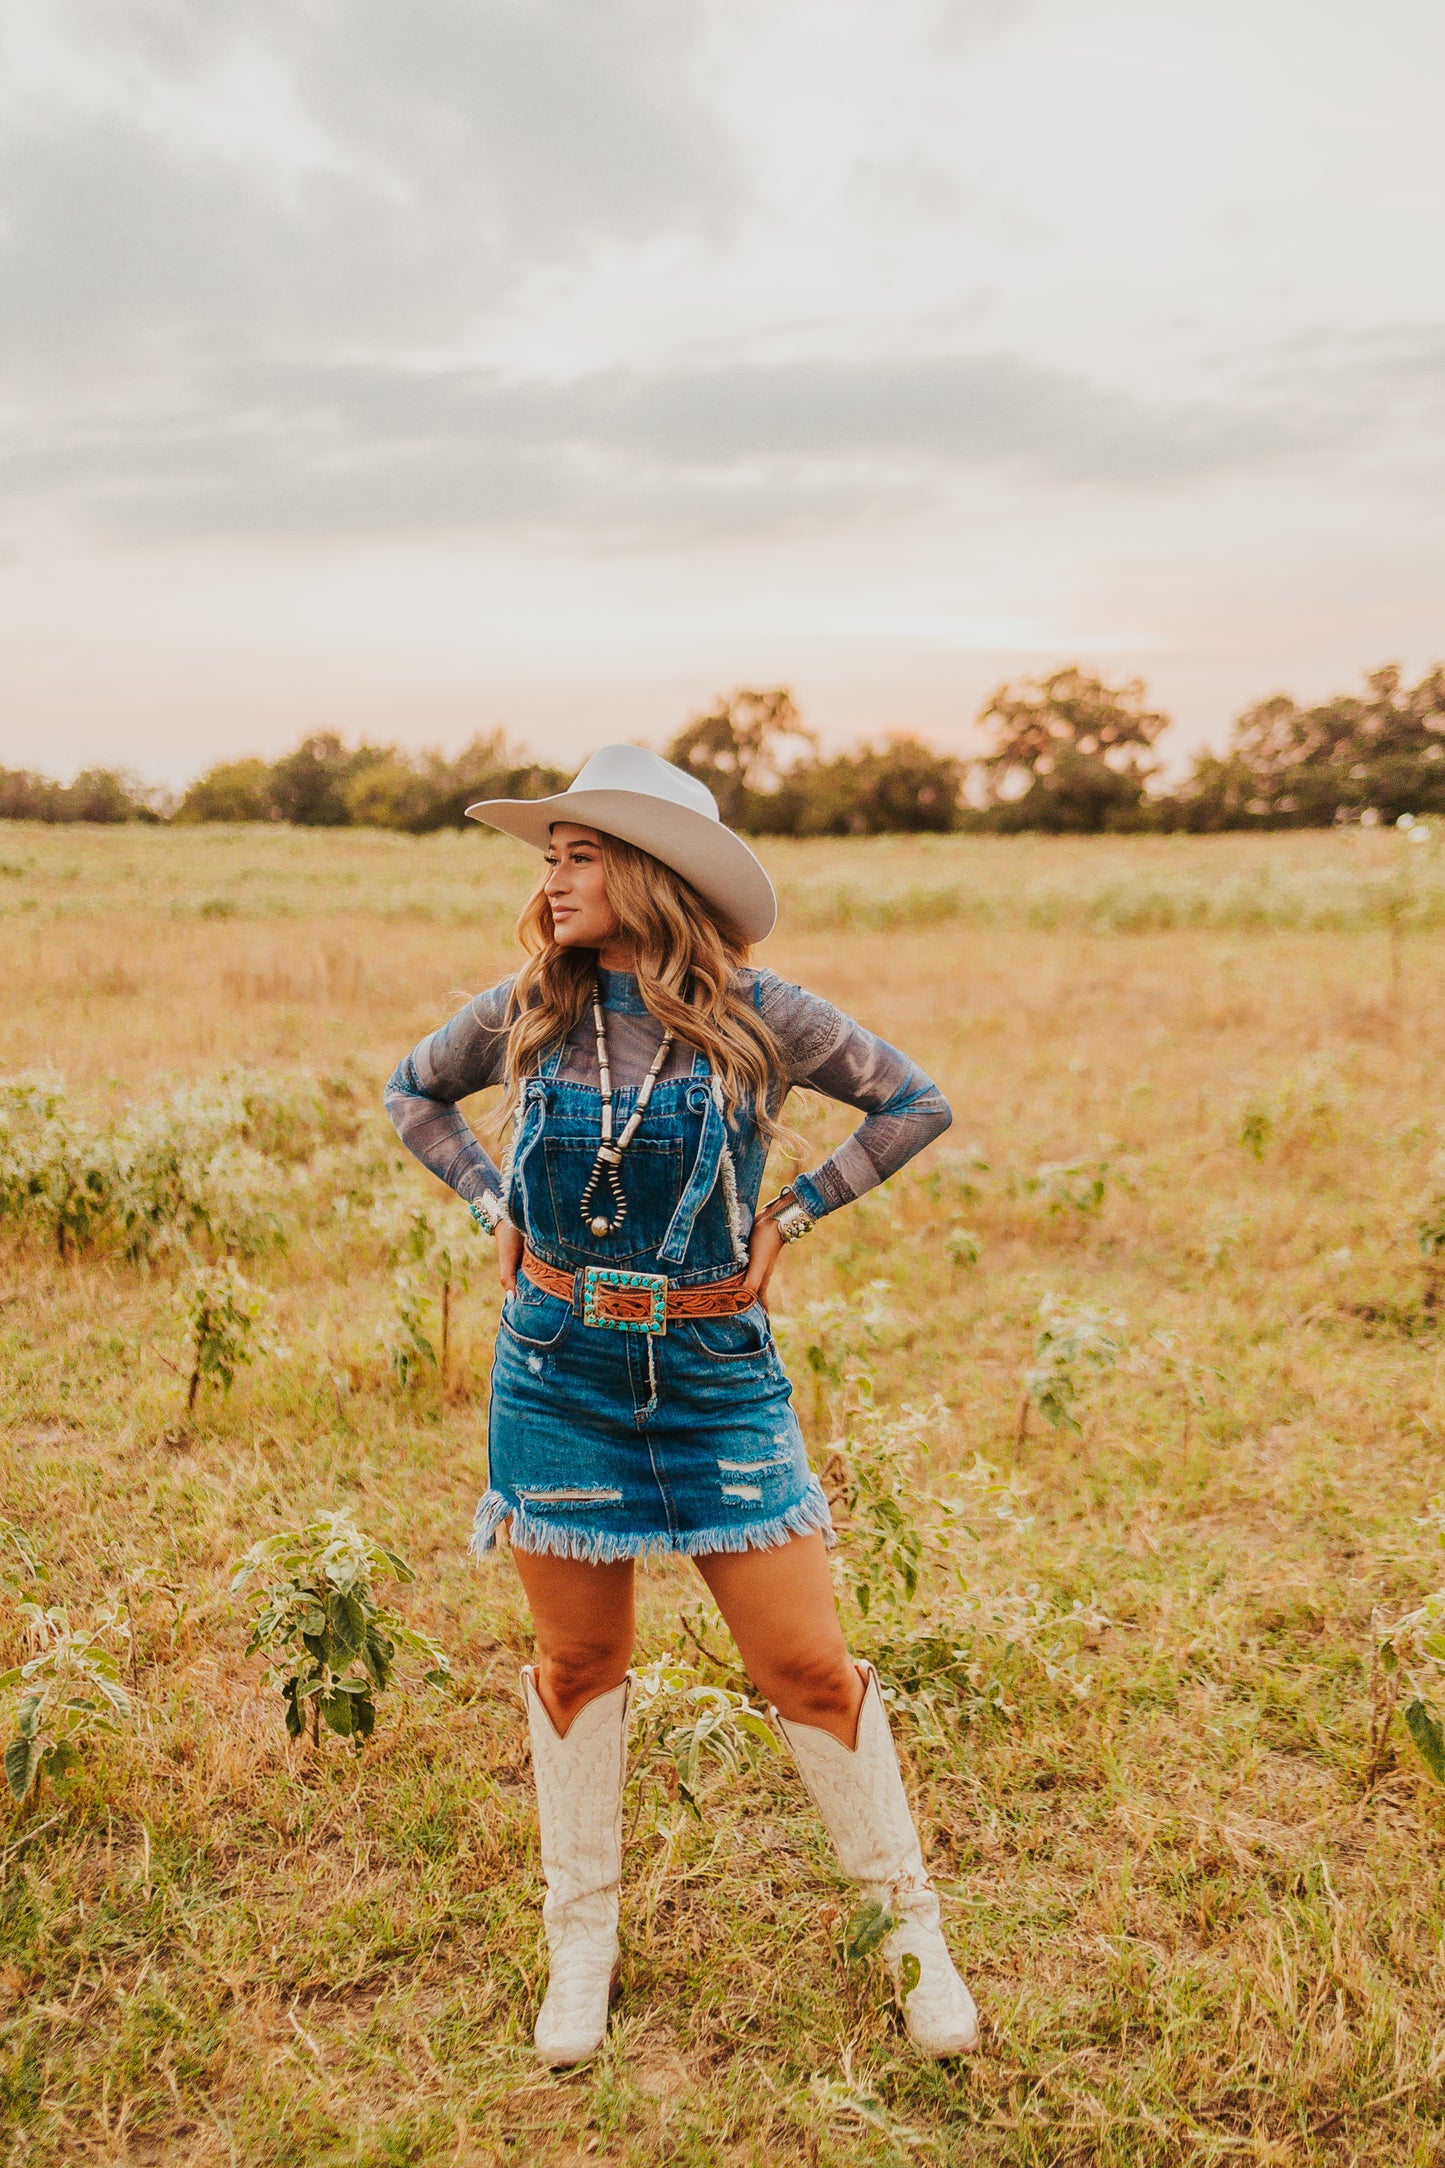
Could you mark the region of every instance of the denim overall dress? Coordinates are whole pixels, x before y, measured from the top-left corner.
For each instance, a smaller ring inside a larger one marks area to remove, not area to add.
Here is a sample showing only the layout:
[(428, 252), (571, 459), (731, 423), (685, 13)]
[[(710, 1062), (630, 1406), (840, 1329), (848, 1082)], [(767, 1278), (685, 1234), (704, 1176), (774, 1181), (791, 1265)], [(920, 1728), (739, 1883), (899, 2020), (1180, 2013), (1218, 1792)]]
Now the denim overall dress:
[[(762, 1304), (735, 1315), (681, 1321), (659, 1318), (667, 1284), (698, 1286), (735, 1275), (747, 1261), (736, 1218), (739, 1180), (754, 1194), (766, 1148), (749, 1114), (727, 1122), (704, 1054), (695, 1055), (691, 1075), (657, 1085), (622, 1166), (627, 1208), (621, 1229), (598, 1239), (583, 1219), (580, 1201), (600, 1143), (600, 1092), (559, 1079), (560, 1049), (525, 1084), (514, 1131), (507, 1199), (510, 1215), (539, 1259), (574, 1276), (572, 1300), (546, 1292), (521, 1274), (502, 1311), (491, 1379), (488, 1489), (478, 1509), (472, 1549), (485, 1553), (505, 1520), (515, 1547), (597, 1563), (668, 1551), (694, 1555), (779, 1545), (809, 1530), (833, 1536), (827, 1503), (808, 1464), (787, 1378)], [(661, 1331), (586, 1322), (589, 1273), (645, 1275)], [(634, 1087), (615, 1093), (619, 1129), (637, 1101)]]

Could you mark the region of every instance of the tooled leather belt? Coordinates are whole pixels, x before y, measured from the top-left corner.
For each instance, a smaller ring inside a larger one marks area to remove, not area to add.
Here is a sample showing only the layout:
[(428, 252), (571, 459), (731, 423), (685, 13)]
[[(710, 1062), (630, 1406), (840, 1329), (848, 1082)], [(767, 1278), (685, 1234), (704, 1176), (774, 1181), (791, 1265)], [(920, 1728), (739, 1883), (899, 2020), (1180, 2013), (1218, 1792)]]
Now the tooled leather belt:
[(612, 1329), (656, 1334), (665, 1333), (669, 1321), (740, 1314), (758, 1299), (741, 1274), (699, 1286), (674, 1287), (665, 1276), (595, 1265), (568, 1272), (551, 1266), (526, 1247), (520, 1269), (541, 1290), (580, 1308), (584, 1323)]

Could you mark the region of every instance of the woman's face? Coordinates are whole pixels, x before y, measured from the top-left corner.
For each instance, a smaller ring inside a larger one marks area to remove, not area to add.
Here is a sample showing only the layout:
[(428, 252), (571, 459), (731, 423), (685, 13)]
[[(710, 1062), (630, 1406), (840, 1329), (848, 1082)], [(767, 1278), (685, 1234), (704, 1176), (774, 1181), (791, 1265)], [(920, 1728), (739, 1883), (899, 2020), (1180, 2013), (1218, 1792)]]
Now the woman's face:
[(607, 898), (604, 865), (596, 831), (588, 827), (560, 822), (553, 825), (547, 859), (549, 870), (544, 886), (552, 915), (555, 939), (564, 948), (602, 949), (618, 933), (618, 923)]

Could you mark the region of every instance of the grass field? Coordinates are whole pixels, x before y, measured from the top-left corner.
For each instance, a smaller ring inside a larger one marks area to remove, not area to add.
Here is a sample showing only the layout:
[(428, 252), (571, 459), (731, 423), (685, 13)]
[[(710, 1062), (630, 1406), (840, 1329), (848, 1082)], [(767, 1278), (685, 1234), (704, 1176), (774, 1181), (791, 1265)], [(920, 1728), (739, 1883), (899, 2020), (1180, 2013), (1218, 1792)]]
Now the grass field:
[[(78, 1250), (15, 1218), (0, 1227), (4, 1501), (49, 1579), (37, 1590), (16, 1547), (0, 1602), (8, 1663), (27, 1653), (19, 1602), (37, 1593), (82, 1627), (129, 1588), (133, 1637), (111, 1628), (136, 1715), (0, 1823), (0, 2155), (7, 2164), (759, 2163), (1430, 2163), (1445, 2159), (1445, 1797), (1384, 1705), (1370, 1627), (1445, 1581), (1427, 1505), (1445, 1485), (1445, 1362), (1413, 1229), (1445, 1136), (1445, 868), (1383, 835), (1059, 843), (921, 839), (769, 847), (786, 914), (764, 956), (917, 1054), (956, 1108), (944, 1144), (784, 1259), (774, 1302), (816, 1465), (853, 1489), (855, 1529), (837, 1568), (854, 1640), (894, 1684), (900, 1740), (955, 1947), (984, 2013), (985, 2051), (967, 2068), (912, 2063), (877, 1970), (839, 1955), (849, 1902), (784, 1758), (706, 1776), (699, 1816), (681, 1798), (664, 1713), (643, 1723), (629, 1799), (623, 1990), (604, 2059), (570, 2077), (542, 2073), (529, 2051), (542, 1951), (536, 1841), (515, 1675), (528, 1639), (506, 1551), (479, 1567), (462, 1548), (483, 1474), (487, 1362), (498, 1297), (464, 1214), (396, 1154), (375, 1102), (394, 1060), (467, 992), (510, 969), (509, 925), (534, 862), (500, 840), (264, 831), (74, 831), (0, 830), (5, 1070), (63, 1077), (76, 1120), (103, 1126), (231, 1069), (330, 1079), (313, 1126), (251, 1166), (287, 1242), (243, 1262), (284, 1348), (186, 1409), (175, 1248), (131, 1264), (104, 1231)], [(397, 1606), (452, 1653), (453, 1689), (391, 1688), (366, 1751), (288, 1742), (228, 1570), (253, 1539), (341, 1503), (417, 1569)], [(386, 1228), (423, 1204), (472, 1266), (452, 1315), (448, 1369), (394, 1370), (398, 1286)], [(1019, 1406), (1048, 1295), (1119, 1313), (1119, 1360), (1080, 1375), (1079, 1435)], [(668, 1567), (646, 1573), (643, 1659), (671, 1658), (699, 1682), (745, 1687), (696, 1578)], [(911, 1599), (886, 1514), (895, 1488), (925, 1550)], [(807, 1105), (800, 1124), (819, 1145), (844, 1133), (844, 1110)]]

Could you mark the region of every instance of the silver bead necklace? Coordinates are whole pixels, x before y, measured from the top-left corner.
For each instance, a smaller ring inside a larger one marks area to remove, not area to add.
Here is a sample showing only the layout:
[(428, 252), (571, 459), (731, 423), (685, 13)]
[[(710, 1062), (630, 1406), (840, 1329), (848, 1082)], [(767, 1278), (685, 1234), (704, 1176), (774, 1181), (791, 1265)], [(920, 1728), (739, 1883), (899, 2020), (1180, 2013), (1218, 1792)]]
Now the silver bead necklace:
[[(622, 1159), (640, 1124), (675, 1035), (670, 1029), (665, 1030), (658, 1051), (639, 1090), (636, 1106), (613, 1144), (613, 1096), (608, 1049), (599, 981), (594, 980), (592, 1004), (601, 1090), (601, 1144), (581, 1199), (581, 1217), (593, 1236), (602, 1238), (621, 1229), (627, 1209), (621, 1178)], [(611, 1194), (610, 1212), (594, 1211), (594, 1202), (604, 1171)]]

